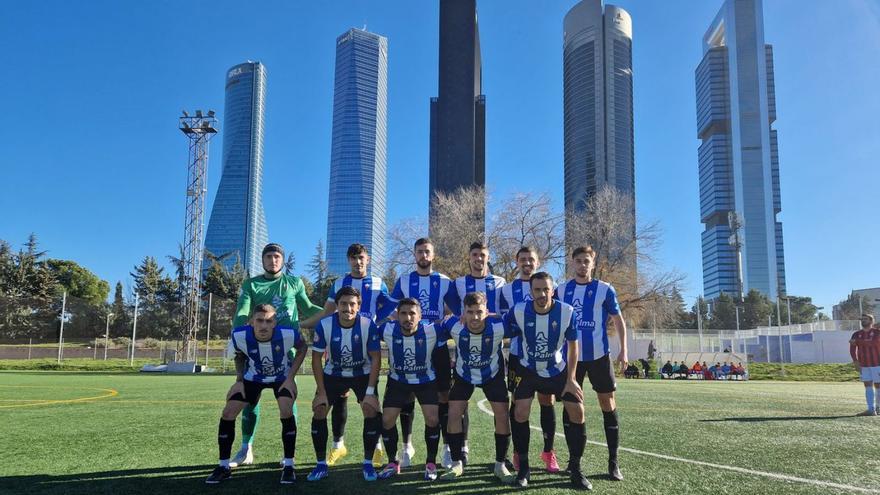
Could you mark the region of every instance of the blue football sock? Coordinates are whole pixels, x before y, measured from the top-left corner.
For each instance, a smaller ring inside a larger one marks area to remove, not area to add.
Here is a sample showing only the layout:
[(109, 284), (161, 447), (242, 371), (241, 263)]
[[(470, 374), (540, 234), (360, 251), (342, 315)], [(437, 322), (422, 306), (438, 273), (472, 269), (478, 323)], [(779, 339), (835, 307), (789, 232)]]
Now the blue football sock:
[(875, 392), (873, 386), (865, 386), (865, 392), (867, 404), (867, 408), (870, 410), (873, 409), (875, 401)]

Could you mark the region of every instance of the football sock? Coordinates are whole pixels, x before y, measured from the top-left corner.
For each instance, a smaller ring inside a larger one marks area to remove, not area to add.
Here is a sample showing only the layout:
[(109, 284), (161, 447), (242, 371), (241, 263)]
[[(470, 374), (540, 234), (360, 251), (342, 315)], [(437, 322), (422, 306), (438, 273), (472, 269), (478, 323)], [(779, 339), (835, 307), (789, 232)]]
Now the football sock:
[(425, 438), (427, 454), (426, 463), (435, 463), (440, 439), (440, 425), (431, 427), (425, 426)]
[(259, 403), (254, 406), (248, 405), (243, 409), (241, 417), (242, 417), (242, 442), (243, 446), (252, 444), (254, 435), (260, 420), (260, 406)]
[(616, 460), (618, 455), (619, 437), (619, 425), (617, 412), (616, 409), (607, 413), (603, 411), (604, 427), (606, 440), (608, 447), (610, 460)]
[(326, 460), (326, 448), (328, 436), (327, 418), (321, 419), (312, 418), (311, 435), (316, 455), (316, 459), (320, 462)]
[(388, 456), (389, 462), (397, 462), (397, 453), (398, 433), (396, 424), (389, 429), (384, 429), (383, 427), (382, 434), (383, 442)]
[(285, 459), (291, 459), (294, 457), (295, 453), (297, 430), (296, 421), (294, 417), (281, 419), (282, 429), (282, 441)]
[(336, 398), (332, 405), (331, 414), (331, 422), (334, 445), (334, 448), (340, 448), (343, 441), (343, 437), (347, 421), (348, 405), (348, 401), (346, 397), (341, 396)]
[(415, 403), (414, 401), (404, 406), (401, 410), (400, 417), (401, 434), (405, 444), (412, 444), (412, 430), (414, 415)]
[(551, 452), (554, 446), (556, 424), (556, 419), (554, 406), (550, 405), (540, 405), (540, 421), (544, 443), (543, 452)]
[(381, 419), (378, 415), (371, 418), (364, 418), (363, 425), (363, 432), (362, 436), (364, 453), (364, 458), (372, 459), (374, 451), (377, 447), (378, 438), (379, 438), (381, 430)]
[(495, 457), (496, 463), (503, 463), (507, 455), (508, 448), (510, 443), (510, 434), (503, 434), (495, 433), (494, 437), (495, 439)]
[(235, 436), (235, 421), (220, 419), (219, 423), (218, 432), (219, 460), (226, 460), (227, 466), (231, 455), (231, 451)]

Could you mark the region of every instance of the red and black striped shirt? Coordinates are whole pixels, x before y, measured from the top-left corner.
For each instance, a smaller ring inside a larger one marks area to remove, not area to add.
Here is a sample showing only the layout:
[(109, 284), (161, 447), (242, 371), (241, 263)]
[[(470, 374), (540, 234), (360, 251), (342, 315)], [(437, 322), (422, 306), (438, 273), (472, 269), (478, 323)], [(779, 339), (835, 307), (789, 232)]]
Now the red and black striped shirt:
[(858, 362), (863, 367), (873, 367), (880, 366), (880, 329), (872, 328), (857, 331), (853, 334), (850, 343), (850, 353), (853, 360)]

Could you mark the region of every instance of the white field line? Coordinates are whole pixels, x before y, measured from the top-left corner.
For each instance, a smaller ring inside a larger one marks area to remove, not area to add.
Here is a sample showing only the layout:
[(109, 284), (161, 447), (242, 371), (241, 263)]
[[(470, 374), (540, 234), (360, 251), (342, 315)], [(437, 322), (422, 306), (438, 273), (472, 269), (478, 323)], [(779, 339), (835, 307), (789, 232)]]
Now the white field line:
[[(656, 453), (624, 447), (619, 447), (620, 451), (666, 460), (701, 466), (779, 480), (851, 491), (863, 493), (880, 493), (880, 490), (825, 481), (805, 478), (776, 473), (762, 471), (727, 465), (717, 464)], [(477, 402), (479, 409), (486, 414), (493, 415), (491, 408), (485, 398)], [(606, 447), (607, 444), (594, 441), (588, 441), (589, 444)], [(539, 427), (531, 426), (531, 430), (542, 431)], [(564, 438), (564, 434), (556, 433), (558, 437)]]

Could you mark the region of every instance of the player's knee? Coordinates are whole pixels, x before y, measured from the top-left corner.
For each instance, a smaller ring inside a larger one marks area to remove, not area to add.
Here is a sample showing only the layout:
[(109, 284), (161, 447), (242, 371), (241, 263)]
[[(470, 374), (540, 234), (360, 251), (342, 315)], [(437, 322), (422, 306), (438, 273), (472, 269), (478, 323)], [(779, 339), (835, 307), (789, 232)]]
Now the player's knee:
[(514, 417), (517, 423), (521, 423), (527, 421), (529, 416), (529, 411), (525, 408), (517, 405), (514, 410)]
[(224, 408), (221, 414), (222, 419), (226, 421), (231, 421), (236, 419), (240, 410), (235, 404), (229, 402)]
[(378, 412), (371, 406), (367, 404), (363, 403), (361, 403), (361, 409), (364, 416), (365, 417), (370, 418), (375, 417)]
[(550, 406), (554, 405), (554, 397), (551, 395), (547, 395), (539, 394), (538, 397), (539, 404), (542, 406)]
[(328, 413), (328, 409), (326, 404), (318, 404), (320, 405), (313, 406), (312, 410), (315, 418), (321, 420), (326, 419)]

